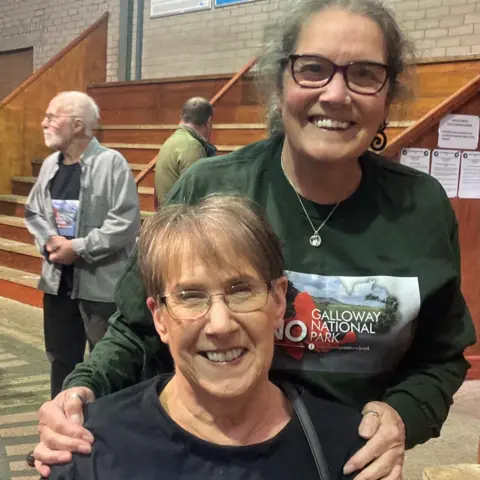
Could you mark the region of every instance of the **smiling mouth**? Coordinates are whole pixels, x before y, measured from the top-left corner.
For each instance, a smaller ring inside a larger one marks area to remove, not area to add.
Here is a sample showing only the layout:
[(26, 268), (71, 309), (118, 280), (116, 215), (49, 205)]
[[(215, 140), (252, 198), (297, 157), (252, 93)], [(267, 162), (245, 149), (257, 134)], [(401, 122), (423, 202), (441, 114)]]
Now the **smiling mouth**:
[(243, 348), (235, 348), (230, 350), (222, 351), (211, 351), (201, 352), (201, 355), (206, 358), (210, 361), (214, 363), (228, 363), (233, 362), (241, 357), (245, 354), (247, 350)]
[(315, 127), (327, 130), (338, 131), (345, 131), (353, 125), (353, 122), (333, 119), (324, 117), (309, 117), (309, 120)]

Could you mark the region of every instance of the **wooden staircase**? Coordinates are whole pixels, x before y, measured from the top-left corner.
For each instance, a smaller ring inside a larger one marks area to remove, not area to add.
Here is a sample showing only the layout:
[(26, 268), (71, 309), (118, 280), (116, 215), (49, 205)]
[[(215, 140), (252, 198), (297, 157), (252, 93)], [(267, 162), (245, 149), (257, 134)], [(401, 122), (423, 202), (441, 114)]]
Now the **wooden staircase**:
[[(36, 289), (41, 269), (42, 257), (34, 244), (34, 240), (28, 231), (23, 220), (26, 200), (40, 170), (43, 159), (36, 159), (31, 162), (31, 176), (15, 176), (11, 178), (11, 194), (0, 194), (0, 295), (36, 306), (42, 307), (42, 294)], [(104, 145), (120, 152), (128, 161), (134, 177), (141, 172), (158, 152), (163, 142), (176, 129), (176, 125), (104, 125), (97, 130), (97, 137)], [(235, 150), (248, 143), (262, 139), (266, 136), (265, 126), (261, 124), (220, 124), (213, 127), (212, 138), (221, 155)], [(154, 170), (150, 170), (143, 178), (138, 187), (142, 220), (154, 211)]]

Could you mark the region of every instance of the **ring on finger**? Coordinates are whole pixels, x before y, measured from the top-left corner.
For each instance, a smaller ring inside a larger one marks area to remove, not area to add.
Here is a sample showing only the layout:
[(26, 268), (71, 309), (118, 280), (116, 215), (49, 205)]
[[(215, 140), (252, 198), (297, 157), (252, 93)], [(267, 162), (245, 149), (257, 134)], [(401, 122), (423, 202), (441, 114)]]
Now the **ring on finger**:
[(363, 414), (361, 415), (365, 416), (369, 414), (376, 416), (378, 418), (380, 418), (380, 414), (377, 412), (373, 410), (367, 410), (361, 413)]
[(72, 393), (70, 396), (71, 399), (79, 399), (81, 401), (82, 405), (86, 403), (84, 399), (80, 394), (76, 393)]

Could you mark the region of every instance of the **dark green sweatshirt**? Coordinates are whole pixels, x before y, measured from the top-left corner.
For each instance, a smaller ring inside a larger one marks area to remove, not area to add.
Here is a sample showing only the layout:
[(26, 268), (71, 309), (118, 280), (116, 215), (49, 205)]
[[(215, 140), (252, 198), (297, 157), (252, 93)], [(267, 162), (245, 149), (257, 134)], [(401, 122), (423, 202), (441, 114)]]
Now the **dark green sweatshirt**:
[[(197, 162), (185, 173), (171, 191), (169, 201), (192, 203), (213, 192), (235, 193), (249, 196), (263, 207), (270, 222), (283, 242), (288, 277), (290, 281), (289, 306), (284, 325), (275, 335), (276, 351), (272, 372), (292, 377), (331, 398), (360, 410), (367, 401), (382, 400), (395, 408), (405, 423), (409, 448), (439, 434), (455, 393), (463, 381), (469, 366), (463, 355), (464, 349), (475, 342), (473, 324), (460, 289), (460, 268), (456, 218), (444, 190), (434, 178), (367, 152), (359, 159), (363, 174), (360, 186), (350, 198), (342, 202), (320, 232), (323, 242), (319, 248), (309, 244), (312, 229), (295, 193), (282, 172), (280, 161), (283, 137), (275, 137), (243, 148), (234, 153)], [(146, 296), (134, 254), (118, 284), (115, 298), (118, 308), (106, 336), (96, 347), (89, 359), (78, 366), (65, 382), (65, 387), (89, 386), (98, 397), (133, 384), (156, 371), (172, 369), (168, 348), (160, 342), (145, 302)], [(303, 200), (307, 211), (316, 227), (327, 217), (333, 207)]]

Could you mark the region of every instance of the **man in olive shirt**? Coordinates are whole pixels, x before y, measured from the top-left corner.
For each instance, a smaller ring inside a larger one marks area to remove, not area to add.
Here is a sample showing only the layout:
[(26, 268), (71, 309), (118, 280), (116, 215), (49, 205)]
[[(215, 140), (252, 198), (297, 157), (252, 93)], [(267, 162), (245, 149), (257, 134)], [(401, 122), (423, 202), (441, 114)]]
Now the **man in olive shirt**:
[(211, 134), (213, 109), (211, 104), (206, 99), (199, 97), (194, 97), (186, 101), (182, 109), (179, 127), (163, 144), (156, 161), (155, 180), (156, 197), (159, 205), (164, 204), (167, 193), (186, 169), (201, 158), (216, 155), (216, 149), (208, 143)]

